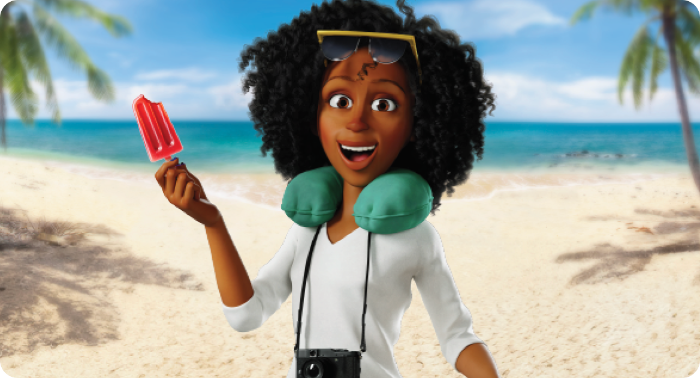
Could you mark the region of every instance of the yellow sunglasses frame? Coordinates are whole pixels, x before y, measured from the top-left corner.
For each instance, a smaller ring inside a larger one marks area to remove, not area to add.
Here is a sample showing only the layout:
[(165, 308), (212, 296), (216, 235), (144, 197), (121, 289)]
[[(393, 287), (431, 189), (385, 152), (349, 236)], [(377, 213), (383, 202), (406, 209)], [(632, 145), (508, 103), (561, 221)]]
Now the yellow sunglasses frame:
[[(409, 43), (414, 56), (416, 60), (419, 79), (419, 84), (422, 84), (422, 75), (415, 39), (412, 35), (389, 33), (366, 32), (356, 31), (326, 30), (318, 30), (317, 35), (319, 40), (319, 44), (322, 44), (323, 38), (327, 36), (349, 36), (383, 38), (403, 40)], [(324, 65), (327, 66), (327, 60), (324, 59)]]

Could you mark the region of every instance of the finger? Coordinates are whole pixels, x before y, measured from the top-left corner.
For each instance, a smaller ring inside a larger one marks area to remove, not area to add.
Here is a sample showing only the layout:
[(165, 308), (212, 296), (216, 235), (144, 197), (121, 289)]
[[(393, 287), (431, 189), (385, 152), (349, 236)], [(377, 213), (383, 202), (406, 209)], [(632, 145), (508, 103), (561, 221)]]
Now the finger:
[(164, 181), (165, 175), (166, 173), (169, 168), (177, 164), (179, 160), (178, 158), (174, 158), (176, 159), (172, 161), (167, 161), (163, 164), (161, 166), (157, 171), (155, 174), (155, 178), (159, 185), (163, 188), (164, 188), (165, 184), (165, 179)]
[(173, 194), (174, 189), (176, 181), (178, 175), (177, 170), (177, 168), (173, 167), (172, 167), (167, 170), (165, 182), (166, 182), (165, 189), (165, 193), (169, 196)]
[(183, 164), (177, 168), (183, 169), (186, 173), (187, 172), (187, 178), (195, 183), (195, 189), (194, 187), (196, 198), (198, 201), (202, 198), (206, 199), (207, 197), (206, 193), (204, 193), (204, 188), (202, 188), (202, 184), (197, 177), (198, 176), (193, 175), (189, 170), (187, 170), (187, 165), (184, 164), (186, 163), (181, 163)]
[(189, 171), (186, 165), (187, 164), (183, 162), (181, 165), (176, 166), (177, 168), (182, 170), (188, 174), (188, 178), (189, 178), (194, 181), (195, 181), (195, 183), (199, 184), (199, 180), (190, 172)]
[(183, 197), (186, 184), (188, 183), (187, 174), (183, 172), (177, 174), (177, 181), (174, 190), (173, 194), (178, 198), (182, 198)]
[[(191, 172), (187, 171), (188, 175), (189, 180), (190, 179), (196, 184), (195, 188), (195, 192), (197, 195), (197, 200), (201, 199), (202, 198), (207, 199), (207, 197), (204, 190), (202, 185), (199, 179), (194, 175)], [(187, 170), (187, 169), (184, 162), (182, 166), (185, 170)]]
[(191, 181), (187, 183), (182, 201), (182, 206), (183, 208), (187, 208), (190, 204), (192, 200), (194, 192), (194, 183)]
[(199, 179), (194, 175), (190, 173), (189, 173), (192, 178), (192, 180), (196, 183), (201, 186), (201, 183)]

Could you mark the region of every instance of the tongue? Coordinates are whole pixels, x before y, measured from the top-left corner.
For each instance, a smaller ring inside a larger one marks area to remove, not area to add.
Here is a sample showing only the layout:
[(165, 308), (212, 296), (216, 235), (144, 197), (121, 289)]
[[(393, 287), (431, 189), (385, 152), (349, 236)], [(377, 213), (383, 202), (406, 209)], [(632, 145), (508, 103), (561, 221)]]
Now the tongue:
[(355, 162), (362, 161), (369, 157), (371, 153), (367, 152), (354, 152), (356, 153), (352, 153), (351, 158), (352, 161)]

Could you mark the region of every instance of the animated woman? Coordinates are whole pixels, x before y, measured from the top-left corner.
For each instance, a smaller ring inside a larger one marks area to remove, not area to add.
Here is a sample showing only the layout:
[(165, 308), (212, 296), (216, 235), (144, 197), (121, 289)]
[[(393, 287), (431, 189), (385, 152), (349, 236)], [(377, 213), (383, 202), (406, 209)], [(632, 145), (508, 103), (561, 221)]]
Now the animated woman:
[(294, 223), (279, 251), (251, 282), (217, 207), (209, 202), (200, 181), (175, 161), (164, 163), (155, 175), (168, 201), (205, 226), (225, 315), (232, 328), (244, 332), (259, 328), (292, 293), (296, 347), (288, 378), (330, 376), (348, 367), (317, 364), (296, 365), (303, 353), (335, 349), (360, 350), (362, 377), (401, 377), (392, 353), (400, 332), (400, 322), (411, 301), (411, 279), (415, 280), (436, 332), (446, 360), (461, 373), (471, 378), (499, 376), (485, 344), (473, 333), (471, 315), (462, 302), (449, 269), (438, 233), (425, 218), (439, 208), (443, 191), (450, 193), (468, 178), (476, 154), (480, 160), (483, 153), (483, 119), (489, 106), (493, 110), (494, 96), (483, 80), (482, 67), (471, 44), (461, 44), (456, 33), (441, 29), (436, 20), (425, 17), (417, 20), (404, 0), (396, 2), (404, 20), (390, 8), (365, 0), (335, 0), (311, 8), (242, 52), (240, 70), (252, 65), (244, 80), (244, 91), (255, 94), (249, 110), (256, 129), (262, 133), (262, 153), (272, 150), (276, 171), (289, 181), (282, 206)]

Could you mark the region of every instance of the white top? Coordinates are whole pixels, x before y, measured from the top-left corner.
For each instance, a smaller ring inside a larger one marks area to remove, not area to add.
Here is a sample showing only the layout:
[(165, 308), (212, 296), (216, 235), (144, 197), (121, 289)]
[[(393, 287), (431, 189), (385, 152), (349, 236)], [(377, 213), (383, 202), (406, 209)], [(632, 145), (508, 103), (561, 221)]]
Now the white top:
[[(446, 260), (440, 237), (435, 229), (427, 220), (414, 228), (394, 234), (372, 234), (371, 241), (365, 337), (366, 349), (361, 360), (362, 377), (381, 378), (386, 377), (401, 378), (392, 351), (399, 337), (401, 320), (411, 301), (411, 278), (415, 281), (436, 332), (443, 355), (454, 368), (458, 356), (467, 345), (483, 342), (473, 332), (471, 314), (462, 302)], [(325, 223), (319, 234), (314, 250), (307, 281), (299, 349), (345, 349), (352, 351), (360, 351), (368, 232), (360, 227), (335, 244), (330, 244)], [(294, 224), (290, 229), (281, 248), (269, 262), (259, 270), (258, 277), (251, 282), (255, 293), (249, 301), (238, 307), (228, 307), (222, 304), (227, 321), (236, 331), (245, 332), (257, 329), (293, 294), (293, 324), (296, 333), (301, 288), (307, 256), (317, 227), (304, 227)], [(295, 378), (295, 358), (286, 378)], [(293, 355), (293, 345), (289, 345), (289, 353)]]

